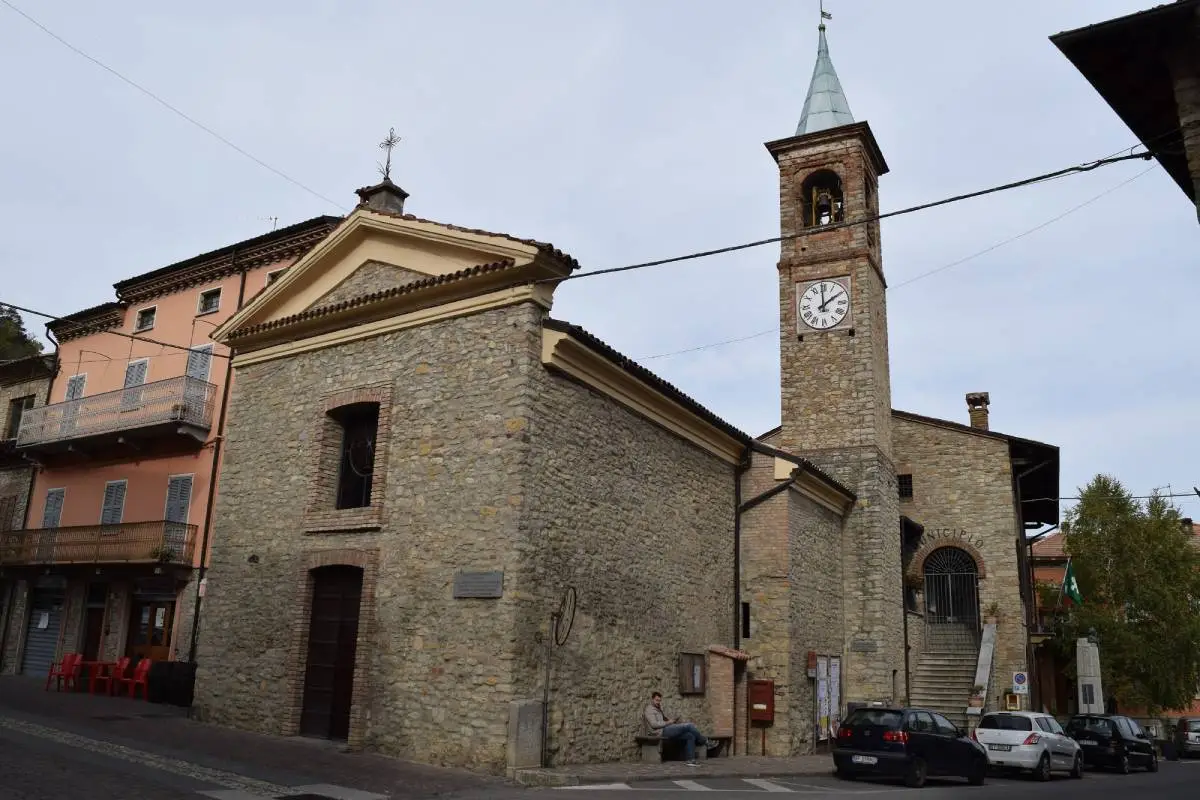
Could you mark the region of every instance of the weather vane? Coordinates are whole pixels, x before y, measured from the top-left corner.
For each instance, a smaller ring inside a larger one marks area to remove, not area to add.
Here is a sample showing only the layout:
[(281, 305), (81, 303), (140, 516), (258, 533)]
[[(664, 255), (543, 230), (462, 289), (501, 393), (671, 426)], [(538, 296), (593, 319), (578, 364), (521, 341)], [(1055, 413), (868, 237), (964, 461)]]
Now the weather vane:
[(824, 10), (823, 5), (823, 0), (819, 0), (820, 15), (821, 21), (821, 27), (824, 28), (824, 21), (828, 19), (832, 20), (832, 14)]
[(389, 134), (379, 145), (380, 148), (385, 150), (387, 154), (385, 164), (377, 164), (379, 171), (385, 180), (390, 180), (390, 174), (392, 150), (402, 139), (395, 134), (394, 128), (389, 128)]

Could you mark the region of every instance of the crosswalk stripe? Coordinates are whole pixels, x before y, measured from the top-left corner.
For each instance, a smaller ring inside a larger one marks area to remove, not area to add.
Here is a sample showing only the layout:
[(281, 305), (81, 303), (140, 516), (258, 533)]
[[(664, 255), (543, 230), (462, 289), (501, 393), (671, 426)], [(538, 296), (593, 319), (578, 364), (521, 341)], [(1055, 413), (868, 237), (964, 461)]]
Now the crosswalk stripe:
[(714, 791), (710, 788), (692, 780), (675, 780), (673, 783), (685, 789), (693, 791)]
[(567, 790), (630, 790), (633, 788), (625, 783), (612, 783), (608, 784), (589, 784), (561, 787), (560, 788)]
[(789, 793), (793, 791), (788, 788), (764, 779), (743, 779), (745, 783), (755, 786), (767, 792), (782, 792)]

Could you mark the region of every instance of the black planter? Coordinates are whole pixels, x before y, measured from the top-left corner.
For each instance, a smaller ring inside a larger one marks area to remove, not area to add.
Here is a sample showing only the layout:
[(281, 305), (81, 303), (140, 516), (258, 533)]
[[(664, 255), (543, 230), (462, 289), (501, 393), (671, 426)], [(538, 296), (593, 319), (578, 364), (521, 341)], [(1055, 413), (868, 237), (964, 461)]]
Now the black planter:
[(196, 672), (196, 664), (188, 662), (172, 662), (173, 666), (168, 684), (168, 695), (167, 702), (173, 705), (184, 707), (190, 707), (193, 701)]
[(169, 686), (175, 662), (165, 661), (157, 661), (152, 663), (147, 675), (146, 698), (149, 702), (158, 703), (168, 703)]

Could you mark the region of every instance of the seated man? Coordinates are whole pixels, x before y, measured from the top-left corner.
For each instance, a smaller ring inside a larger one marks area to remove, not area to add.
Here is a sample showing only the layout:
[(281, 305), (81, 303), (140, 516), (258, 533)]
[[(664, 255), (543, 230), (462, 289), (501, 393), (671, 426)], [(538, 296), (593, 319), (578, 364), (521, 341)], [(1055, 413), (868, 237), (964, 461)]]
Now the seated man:
[(652, 693), (651, 702), (645, 707), (644, 718), (649, 734), (658, 736), (664, 740), (682, 740), (684, 744), (686, 763), (690, 766), (700, 766), (695, 759), (695, 745), (707, 746), (710, 750), (719, 747), (719, 742), (706, 738), (693, 723), (685, 722), (679, 717), (668, 720), (662, 708), (662, 694), (656, 691)]

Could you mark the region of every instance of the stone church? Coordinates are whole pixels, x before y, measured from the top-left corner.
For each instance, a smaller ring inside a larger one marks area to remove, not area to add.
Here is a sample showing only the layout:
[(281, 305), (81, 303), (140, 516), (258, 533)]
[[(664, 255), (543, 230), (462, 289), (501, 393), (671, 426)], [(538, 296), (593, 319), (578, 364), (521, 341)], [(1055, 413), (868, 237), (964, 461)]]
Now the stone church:
[(966, 425), (891, 408), (885, 277), (879, 230), (879, 180), (889, 169), (868, 123), (854, 120), (830, 60), (822, 24), (816, 67), (796, 135), (766, 144), (780, 174), (781, 427), (750, 436), (581, 328), (551, 316), (555, 286), (579, 267), (569, 255), (544, 242), (421, 219), (405, 212), (408, 194), (389, 179), (359, 191), (360, 203), (328, 236), (212, 335), (233, 353), (234, 380), (209, 575), (202, 611), (195, 707), (201, 719), (272, 733), (326, 737), (412, 760), (492, 770), (632, 758), (643, 706), (652, 690), (725, 744), (722, 753), (786, 755), (825, 748), (851, 703), (924, 703), (965, 725), (969, 709), (1005, 703), (1012, 677), (1028, 664), (1026, 528), (1057, 521), (1058, 448), (990, 431), (987, 392), (971, 392)]

